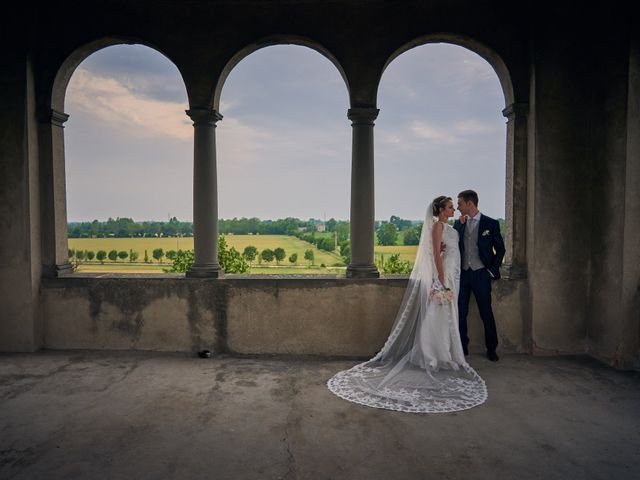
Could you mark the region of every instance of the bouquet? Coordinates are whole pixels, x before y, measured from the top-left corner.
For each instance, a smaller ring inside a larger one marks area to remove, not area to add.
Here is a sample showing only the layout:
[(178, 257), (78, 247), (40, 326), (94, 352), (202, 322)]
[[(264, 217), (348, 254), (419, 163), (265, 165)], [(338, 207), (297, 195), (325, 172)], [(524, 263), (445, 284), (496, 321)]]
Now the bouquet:
[(429, 294), (429, 299), (439, 305), (443, 305), (453, 303), (454, 299), (454, 292), (449, 288), (445, 287), (437, 280), (432, 287)]

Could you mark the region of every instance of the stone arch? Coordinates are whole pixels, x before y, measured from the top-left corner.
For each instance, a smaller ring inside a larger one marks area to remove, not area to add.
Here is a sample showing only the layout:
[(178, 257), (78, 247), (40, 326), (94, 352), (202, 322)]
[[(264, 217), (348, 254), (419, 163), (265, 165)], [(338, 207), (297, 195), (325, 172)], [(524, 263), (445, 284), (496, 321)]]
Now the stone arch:
[(376, 83), (376, 96), (383, 73), (391, 62), (403, 53), (413, 48), (432, 43), (447, 43), (463, 47), (477, 54), (483, 58), (491, 65), (495, 72), (502, 87), (506, 107), (514, 103), (514, 90), (511, 75), (505, 62), (494, 50), (482, 43), (470, 37), (462, 35), (447, 33), (435, 33), (419, 37), (406, 43), (394, 51), (389, 57), (383, 66), (378, 76)]
[(266, 47), (278, 45), (294, 45), (303, 46), (315, 50), (329, 60), (337, 69), (342, 77), (349, 93), (349, 84), (348, 79), (343, 67), (331, 51), (318, 42), (309, 38), (295, 35), (276, 35), (263, 38), (246, 46), (237, 52), (227, 61), (218, 78), (214, 89), (213, 100), (213, 109), (219, 110), (219, 105), (221, 92), (228, 76), (235, 66), (246, 57), (258, 50)]
[(70, 80), (77, 67), (92, 54), (107, 47), (118, 45), (142, 45), (158, 52), (165, 56), (178, 70), (182, 80), (185, 85), (184, 76), (177, 64), (161, 49), (150, 43), (136, 38), (126, 37), (104, 37), (89, 42), (75, 49), (59, 66), (52, 84), (50, 94), (51, 94), (50, 103), (51, 107), (54, 111), (63, 112), (67, 87)]
[(38, 134), (41, 193), (40, 201), (42, 226), (42, 254), (43, 276), (53, 277), (71, 273), (72, 269), (68, 259), (67, 234), (67, 220), (64, 133), (64, 124), (68, 117), (64, 112), (65, 97), (68, 84), (77, 67), (92, 54), (106, 47), (124, 44), (138, 44), (151, 48), (165, 56), (178, 70), (184, 85), (184, 76), (173, 60), (159, 49), (148, 42), (126, 37), (103, 37), (84, 44), (76, 49), (62, 61), (48, 90), (43, 96), (43, 102), (39, 112), (39, 121)]
[(498, 53), (486, 45), (468, 36), (450, 33), (434, 33), (415, 38), (398, 48), (390, 55), (381, 69), (376, 80), (374, 102), (377, 103), (378, 90), (384, 71), (392, 61), (403, 53), (415, 47), (433, 43), (446, 43), (466, 48), (486, 60), (493, 68), (501, 85), (506, 107), (501, 111), (507, 120), (506, 127), (506, 139), (505, 218), (506, 223), (505, 242), (507, 252), (505, 258), (505, 277), (517, 279), (526, 276), (526, 252), (527, 180), (528, 104), (524, 102), (517, 102), (512, 81), (512, 76), (507, 65)]

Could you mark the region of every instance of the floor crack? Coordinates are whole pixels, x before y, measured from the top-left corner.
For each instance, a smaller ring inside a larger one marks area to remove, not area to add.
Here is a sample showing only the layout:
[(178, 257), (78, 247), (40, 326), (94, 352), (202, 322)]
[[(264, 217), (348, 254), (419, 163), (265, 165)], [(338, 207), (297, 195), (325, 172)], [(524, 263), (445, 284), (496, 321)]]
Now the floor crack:
[(285, 421), (283, 441), (285, 444), (287, 455), (287, 464), (288, 468), (286, 473), (279, 480), (292, 479), (297, 479), (297, 469), (295, 457), (292, 449), (292, 445), (290, 439), (290, 426), (296, 427), (299, 422), (299, 419), (296, 415), (296, 399), (299, 391), (296, 377), (289, 371), (288, 380), (288, 390), (291, 394), (290, 408)]

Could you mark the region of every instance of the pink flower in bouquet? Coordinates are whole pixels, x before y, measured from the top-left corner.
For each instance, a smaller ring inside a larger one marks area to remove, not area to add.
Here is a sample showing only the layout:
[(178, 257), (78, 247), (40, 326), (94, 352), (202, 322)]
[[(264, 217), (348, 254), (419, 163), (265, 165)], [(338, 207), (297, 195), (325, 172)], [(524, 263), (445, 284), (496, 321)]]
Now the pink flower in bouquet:
[(439, 305), (442, 305), (448, 303), (452, 303), (454, 299), (454, 294), (452, 290), (439, 285), (431, 288), (429, 295), (429, 299)]

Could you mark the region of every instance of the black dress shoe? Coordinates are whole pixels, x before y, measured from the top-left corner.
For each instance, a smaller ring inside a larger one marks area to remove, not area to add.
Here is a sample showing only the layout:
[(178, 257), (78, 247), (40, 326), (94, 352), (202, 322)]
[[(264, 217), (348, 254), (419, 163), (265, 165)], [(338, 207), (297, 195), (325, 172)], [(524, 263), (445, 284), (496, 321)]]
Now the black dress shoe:
[(495, 362), (499, 360), (499, 357), (495, 351), (488, 351), (487, 354), (487, 358), (491, 361)]

